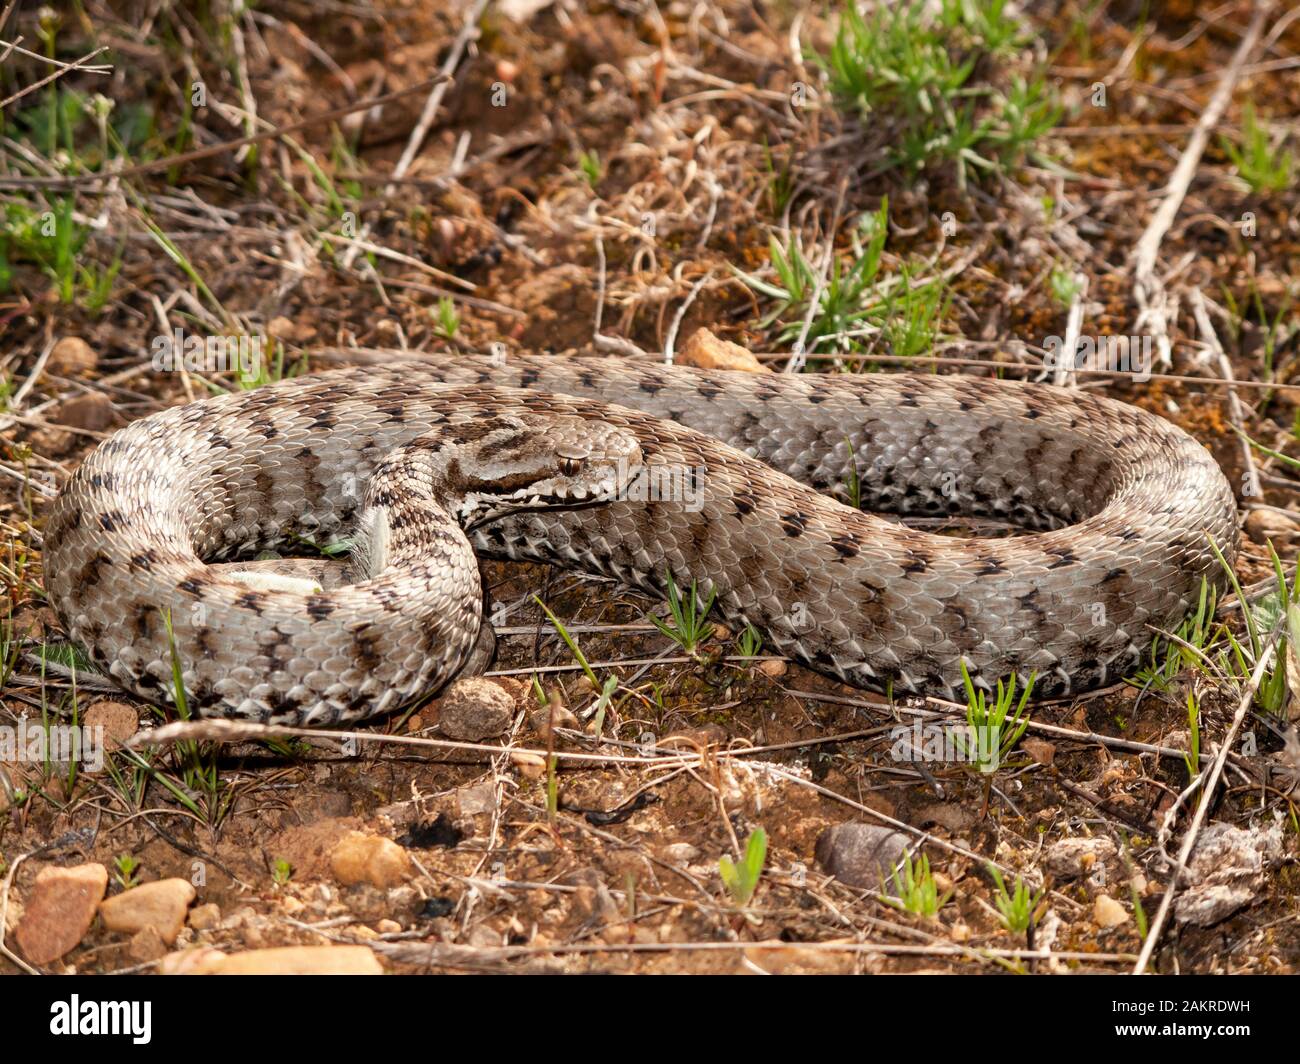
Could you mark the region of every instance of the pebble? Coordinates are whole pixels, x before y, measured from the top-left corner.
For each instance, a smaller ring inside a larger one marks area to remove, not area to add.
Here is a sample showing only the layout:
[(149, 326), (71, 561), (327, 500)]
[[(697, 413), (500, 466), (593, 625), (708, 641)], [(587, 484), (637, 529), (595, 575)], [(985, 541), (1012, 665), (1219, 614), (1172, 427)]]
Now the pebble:
[(1265, 887), (1265, 872), (1284, 858), (1285, 821), (1275, 820), (1244, 828), (1224, 822), (1214, 822), (1205, 827), (1192, 850), (1186, 872), (1186, 885), (1174, 902), (1175, 919), (1180, 923), (1203, 927), (1213, 926), (1250, 903)]
[(701, 327), (690, 336), (676, 358), (678, 364), (708, 369), (739, 370), (749, 372), (770, 372), (770, 368), (760, 362), (748, 349), (729, 341), (721, 340), (708, 329)]
[(1096, 899), (1094, 904), (1093, 921), (1099, 928), (1112, 928), (1123, 924), (1129, 921), (1130, 917), (1128, 913), (1119, 902), (1105, 894), (1101, 894)]
[(1271, 540), (1279, 547), (1292, 542), (1300, 530), (1300, 520), (1273, 509), (1254, 509), (1248, 513), (1243, 523), (1244, 530), (1250, 539), (1261, 545)]
[(1057, 746), (1050, 742), (1036, 737), (1026, 737), (1021, 740), (1020, 745), (1038, 764), (1049, 766), (1053, 764)]
[(552, 719), (556, 729), (568, 729), (579, 730), (581, 725), (577, 717), (564, 705), (560, 704), (553, 708), (548, 705), (533, 712), (529, 719), (530, 725), (543, 742), (549, 742), (551, 738), (551, 729)]
[(1205, 884), (1178, 896), (1175, 902), (1175, 916), (1178, 923), (1209, 928), (1227, 918), (1250, 903), (1256, 894), (1249, 884)]
[(46, 965), (61, 957), (77, 945), (89, 929), (108, 885), (108, 872), (103, 864), (92, 863), (69, 867), (46, 867), (37, 875), (21, 919), (13, 934), (21, 953), (34, 965)]
[(311, 325), (298, 323), (289, 318), (279, 315), (268, 323), (267, 332), (272, 339), (287, 340), (294, 342), (304, 342), (315, 337), (317, 330)]
[(185, 923), (189, 905), (196, 896), (195, 888), (187, 881), (179, 878), (170, 878), (141, 885), (107, 899), (100, 904), (99, 915), (107, 930), (134, 934), (148, 928), (154, 929), (167, 946), (173, 944)]
[(127, 956), (136, 963), (145, 963), (161, 959), (166, 955), (168, 947), (157, 930), (152, 927), (145, 927), (134, 935), (127, 946)]
[(221, 912), (219, 906), (214, 903), (207, 903), (195, 907), (190, 911), (188, 919), (189, 926), (197, 931), (210, 930), (218, 926), (221, 920)]
[(98, 357), (95, 351), (84, 339), (74, 336), (64, 336), (54, 346), (46, 365), (47, 370), (54, 375), (69, 376), (85, 374), (95, 369), (98, 363)]
[(88, 707), (82, 720), (83, 726), (93, 729), (102, 728), (103, 749), (105, 754), (117, 751), (136, 733), (139, 727), (139, 717), (135, 708), (124, 703), (113, 701), (99, 701)]
[(907, 835), (886, 827), (853, 822), (827, 828), (818, 838), (815, 848), (816, 859), (824, 871), (846, 885), (869, 889), (881, 889), (882, 881), (887, 883), (893, 869), (906, 853), (909, 842)]
[(369, 884), (381, 888), (397, 886), (411, 874), (412, 866), (410, 857), (406, 850), (387, 838), (351, 831), (336, 843), (330, 854), (330, 865), (335, 878), (345, 885)]
[(546, 772), (546, 762), (542, 756), (526, 752), (513, 752), (510, 759), (520, 774), (529, 779), (540, 779)]
[(113, 404), (107, 396), (97, 392), (92, 392), (63, 401), (49, 419), (53, 424), (94, 431), (102, 431), (108, 428), (114, 417)]
[(490, 680), (479, 677), (454, 680), (447, 691), (437, 702), (440, 731), (448, 738), (459, 741), (475, 742), (502, 735), (510, 727), (515, 707), (515, 700), (504, 688)]
[(1074, 838), (1059, 840), (1048, 846), (1045, 855), (1045, 863), (1049, 871), (1062, 878), (1073, 878), (1086, 874), (1099, 862), (1105, 862), (1117, 854), (1115, 843), (1108, 837), (1098, 836), (1090, 838)]
[(466, 818), (492, 812), (497, 803), (495, 784), (489, 780), (474, 785), (460, 788), (456, 793), (457, 808), (461, 817)]

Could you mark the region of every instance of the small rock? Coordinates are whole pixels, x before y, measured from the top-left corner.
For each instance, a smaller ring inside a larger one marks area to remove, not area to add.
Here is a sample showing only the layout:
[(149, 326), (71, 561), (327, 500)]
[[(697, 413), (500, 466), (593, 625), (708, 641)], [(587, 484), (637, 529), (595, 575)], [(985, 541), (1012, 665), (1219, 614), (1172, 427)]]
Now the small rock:
[(111, 400), (106, 396), (97, 392), (91, 392), (68, 400), (60, 404), (49, 420), (54, 424), (93, 431), (103, 431), (112, 423), (114, 412)]
[(1099, 928), (1113, 928), (1129, 921), (1130, 917), (1128, 913), (1118, 901), (1102, 893), (1096, 898), (1094, 906), (1093, 921)]
[(697, 847), (689, 843), (681, 842), (668, 845), (662, 851), (662, 859), (671, 863), (683, 865), (688, 865), (698, 859), (700, 852)]
[(465, 944), (476, 949), (488, 950), (501, 948), (504, 944), (502, 934), (484, 924), (480, 924), (470, 930), (465, 937)]
[(564, 705), (542, 707), (532, 713), (529, 719), (530, 726), (539, 736), (543, 742), (549, 742), (551, 738), (551, 725), (553, 720), (555, 728), (579, 730), (581, 726), (577, 717)]
[(1243, 523), (1243, 527), (1248, 536), (1257, 543), (1263, 544), (1271, 540), (1276, 546), (1289, 545), (1300, 531), (1300, 519), (1293, 517), (1274, 509), (1254, 509), (1248, 513)]
[(868, 889), (880, 889), (883, 882), (887, 882), (893, 870), (907, 853), (909, 839), (905, 834), (885, 827), (854, 822), (834, 826), (822, 832), (815, 845), (816, 859), (824, 871), (846, 885)]
[(696, 330), (685, 343), (676, 360), (679, 364), (709, 369), (738, 370), (748, 372), (770, 372), (769, 368), (760, 362), (749, 350), (735, 343), (719, 339), (708, 329), (703, 327)]
[(218, 926), (221, 920), (221, 912), (219, 906), (214, 903), (207, 903), (195, 907), (190, 911), (188, 919), (189, 926), (196, 931), (210, 930)]
[(1240, 828), (1225, 822), (1213, 822), (1205, 827), (1194, 846), (1187, 865), (1187, 876), (1192, 883), (1207, 882), (1219, 882), (1252, 877), (1262, 872), (1269, 865), (1282, 857), (1282, 835), (1280, 822), (1261, 828)]
[(34, 965), (45, 965), (61, 957), (77, 945), (89, 929), (108, 884), (108, 872), (102, 864), (91, 863), (67, 868), (47, 867), (37, 875), (21, 919), (14, 932), (16, 943), (27, 960)]
[(267, 333), (272, 339), (300, 342), (312, 339), (316, 334), (315, 328), (309, 325), (298, 323), (289, 318), (282, 316), (277, 316), (267, 326)]
[(1175, 899), (1174, 910), (1177, 922), (1204, 928), (1210, 927), (1227, 918), (1251, 902), (1256, 893), (1249, 884), (1208, 884), (1190, 890)]
[(504, 688), (490, 680), (480, 677), (471, 677), (454, 681), (438, 701), (439, 727), (443, 734), (452, 740), (474, 742), (501, 735), (510, 727), (515, 707), (515, 700)]
[(95, 369), (98, 363), (98, 357), (96, 353), (85, 340), (74, 336), (64, 336), (56, 343), (47, 362), (47, 368), (50, 373), (62, 376), (86, 374)]
[(1035, 737), (1026, 737), (1021, 740), (1020, 745), (1037, 763), (1046, 766), (1052, 766), (1056, 750), (1054, 743)]
[(942, 801), (921, 803), (914, 809), (909, 821), (915, 826), (924, 828), (935, 823), (954, 835), (968, 830), (976, 821), (976, 812), (960, 803)]
[(461, 788), (455, 793), (459, 815), (464, 818), (490, 813), (495, 809), (497, 802), (495, 785), (490, 780), (475, 785)]
[(409, 827), (419, 819), (420, 813), (415, 802), (409, 800), (379, 807), (374, 810), (374, 819), (391, 829), (382, 833), (389, 835)]
[(330, 865), (336, 880), (346, 885), (367, 883), (380, 888), (396, 886), (411, 874), (412, 867), (409, 853), (394, 842), (381, 836), (364, 834), (353, 830), (343, 837), (334, 847), (330, 855)]
[(359, 945), (297, 946), (264, 949), (211, 958), (195, 968), (193, 974), (214, 975), (383, 975), (382, 967), (370, 948)]
[(511, 754), (511, 761), (522, 776), (528, 779), (539, 779), (546, 773), (546, 761), (542, 756), (532, 753), (519, 751)]
[(1114, 857), (1117, 851), (1114, 842), (1104, 835), (1088, 838), (1074, 838), (1059, 840), (1051, 844), (1045, 852), (1046, 868), (1060, 878), (1074, 878), (1088, 873), (1099, 861), (1104, 862)]
[(1242, 828), (1223, 822), (1214, 822), (1205, 827), (1191, 853), (1186, 871), (1187, 888), (1175, 899), (1174, 912), (1178, 922), (1207, 927), (1219, 922), (1249, 903), (1263, 886), (1265, 871), (1283, 859), (1284, 821), (1279, 818), (1264, 826)]
[(402, 925), (391, 919), (385, 918), (377, 922), (375, 929), (379, 934), (395, 934), (402, 932)]
[(170, 878), (139, 886), (103, 901), (99, 908), (100, 917), (108, 930), (133, 934), (147, 928), (153, 928), (167, 945), (174, 943), (185, 922), (189, 906), (196, 896), (195, 888), (187, 881), (179, 878)]
[(759, 664), (758, 669), (761, 674), (770, 678), (779, 678), (785, 675), (788, 670), (788, 664), (785, 660), (772, 658), (764, 660)]
[(139, 718), (137, 712), (132, 706), (119, 702), (106, 700), (97, 702), (88, 707), (83, 718), (83, 726), (93, 729), (102, 729), (97, 738), (101, 739), (103, 752), (107, 754), (117, 751), (135, 734), (139, 727)]
[(145, 963), (161, 959), (167, 952), (167, 947), (158, 931), (153, 927), (145, 927), (134, 935), (128, 944), (127, 953), (130, 959), (138, 963)]

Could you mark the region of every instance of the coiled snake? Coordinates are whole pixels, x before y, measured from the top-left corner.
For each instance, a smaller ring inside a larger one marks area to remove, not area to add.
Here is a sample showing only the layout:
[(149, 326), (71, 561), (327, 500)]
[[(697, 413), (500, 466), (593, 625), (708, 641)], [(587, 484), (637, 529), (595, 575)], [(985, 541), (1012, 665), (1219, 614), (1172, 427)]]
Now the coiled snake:
[[(946, 695), (961, 691), (961, 660), (978, 683), (1035, 671), (1038, 694), (1057, 695), (1110, 683), (1134, 668), (1155, 627), (1172, 627), (1187, 610), (1203, 579), (1219, 580), (1210, 538), (1232, 559), (1238, 538), (1234, 496), (1210, 453), (1171, 423), (1117, 401), (1030, 384), (952, 376), (759, 374), (694, 370), (626, 359), (444, 358), (341, 370), (197, 402), (136, 421), (97, 448), (62, 488), (45, 527), (47, 596), (71, 634), (119, 684), (155, 702), (171, 699), (173, 657), (180, 664), (189, 705), (201, 713), (307, 726), (348, 722), (385, 712), (447, 682), (470, 656), (481, 626), (482, 597), (473, 553), (550, 562), (662, 595), (666, 576), (714, 589), (723, 615), (761, 630), (767, 645), (856, 686)], [(357, 582), (320, 589), (257, 579), (216, 565), (304, 539), (317, 543), (351, 538)], [(965, 540), (923, 532), (855, 509), (825, 493), (859, 496), (863, 509), (906, 515), (960, 514), (1015, 522), (1025, 534)]]

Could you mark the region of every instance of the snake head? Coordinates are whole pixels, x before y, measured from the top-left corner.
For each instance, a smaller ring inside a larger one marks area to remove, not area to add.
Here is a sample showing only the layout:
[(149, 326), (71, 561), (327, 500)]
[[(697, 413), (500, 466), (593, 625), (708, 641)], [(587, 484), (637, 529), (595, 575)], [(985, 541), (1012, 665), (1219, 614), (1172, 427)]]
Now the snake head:
[(461, 499), (457, 514), (467, 530), (519, 511), (577, 508), (615, 500), (641, 471), (642, 455), (637, 437), (612, 423), (570, 416), (526, 414), (490, 419), (484, 432), (461, 449), (455, 459)]

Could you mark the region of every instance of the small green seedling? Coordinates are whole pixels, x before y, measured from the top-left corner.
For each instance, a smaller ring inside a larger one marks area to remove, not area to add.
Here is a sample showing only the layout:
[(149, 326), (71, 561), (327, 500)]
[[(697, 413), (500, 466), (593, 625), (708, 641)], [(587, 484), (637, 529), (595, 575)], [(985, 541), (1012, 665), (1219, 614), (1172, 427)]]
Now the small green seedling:
[(996, 884), (994, 899), (1004, 928), (1014, 934), (1026, 933), (1035, 920), (1035, 912), (1045, 892), (1040, 890), (1037, 894), (1032, 894), (1021, 876), (1017, 875), (1014, 889), (1008, 893), (1000, 871), (996, 866), (990, 863), (987, 867)]
[(1024, 711), (1036, 681), (1036, 672), (1031, 675), (1017, 704), (1015, 700), (1017, 679), (1014, 671), (1005, 683), (998, 679), (993, 700), (990, 705), (986, 691), (975, 689), (963, 658), (959, 664), (968, 699), (967, 710), (968, 735), (963, 736), (958, 732), (953, 736), (963, 753), (986, 776), (994, 773), (1026, 731), (1030, 722)]
[(951, 890), (941, 897), (926, 854), (922, 854), (914, 860), (911, 854), (906, 854), (892, 872), (891, 878), (894, 886), (893, 895), (882, 893), (881, 900), (891, 906), (932, 920), (951, 897)]
[(117, 855), (114, 861), (115, 872), (114, 877), (124, 890), (128, 890), (136, 886), (138, 882), (136, 875), (141, 863), (134, 856), (127, 854)]
[(678, 643), (687, 654), (694, 656), (698, 646), (712, 634), (714, 625), (705, 619), (714, 606), (716, 591), (712, 591), (702, 601), (693, 580), (689, 590), (689, 597), (684, 597), (680, 592), (670, 571), (666, 578), (669, 610), (672, 616), (672, 625), (652, 615), (648, 618), (660, 631)]
[(1240, 147), (1226, 137), (1220, 137), (1221, 146), (1236, 168), (1239, 175), (1255, 194), (1285, 191), (1292, 186), (1295, 157), (1292, 152), (1273, 140), (1265, 126), (1258, 121), (1253, 104), (1249, 101), (1244, 105)]
[(1187, 715), (1189, 727), (1189, 750), (1184, 756), (1185, 763), (1189, 776), (1189, 781), (1195, 780), (1200, 770), (1200, 708), (1194, 692), (1189, 690), (1187, 697)]
[(438, 331), (443, 338), (450, 340), (454, 338), (460, 327), (460, 316), (453, 301), (450, 297), (442, 296), (439, 301), (436, 311), (436, 318), (438, 326)]
[(738, 865), (725, 855), (719, 859), (719, 873), (725, 887), (737, 906), (742, 907), (748, 905), (756, 890), (764, 867), (767, 848), (766, 834), (762, 828), (758, 828), (747, 839), (744, 856)]
[(736, 640), (739, 655), (748, 661), (752, 661), (760, 653), (763, 643), (762, 634), (751, 624), (747, 624)]
[(581, 152), (578, 161), (579, 169), (589, 185), (594, 191), (602, 177), (602, 167), (599, 156), (595, 150)]
[(1068, 309), (1082, 290), (1082, 282), (1078, 276), (1065, 268), (1058, 266), (1052, 270), (1049, 279), (1049, 285), (1053, 298), (1057, 304), (1063, 308)]

